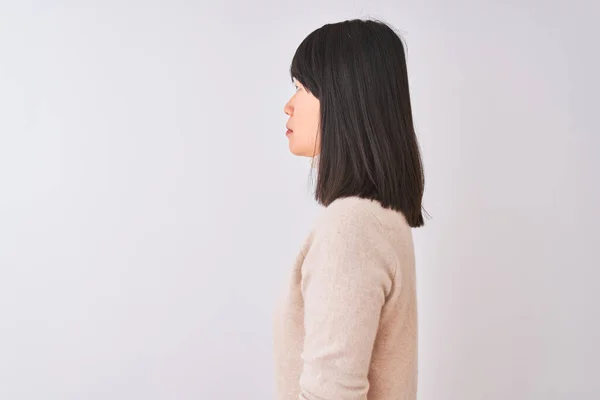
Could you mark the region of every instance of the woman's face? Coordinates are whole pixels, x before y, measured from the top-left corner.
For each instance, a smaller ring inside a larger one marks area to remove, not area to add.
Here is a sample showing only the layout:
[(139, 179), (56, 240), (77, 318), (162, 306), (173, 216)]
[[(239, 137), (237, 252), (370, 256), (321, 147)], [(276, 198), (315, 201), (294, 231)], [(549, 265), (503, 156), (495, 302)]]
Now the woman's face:
[(290, 151), (295, 155), (300, 156), (311, 157), (319, 155), (320, 151), (320, 136), (319, 132), (320, 112), (320, 102), (315, 96), (307, 91), (300, 82), (294, 79), (294, 84), (296, 88), (296, 92), (287, 103), (284, 108), (284, 112), (290, 117), (286, 125), (288, 129), (286, 134), (288, 138)]

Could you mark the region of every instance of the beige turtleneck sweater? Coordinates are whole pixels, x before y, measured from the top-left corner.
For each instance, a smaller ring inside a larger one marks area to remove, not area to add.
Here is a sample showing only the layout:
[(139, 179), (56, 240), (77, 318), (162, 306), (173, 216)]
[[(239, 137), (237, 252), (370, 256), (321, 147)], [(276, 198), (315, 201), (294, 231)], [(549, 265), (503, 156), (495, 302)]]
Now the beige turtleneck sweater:
[(402, 214), (382, 207), (379, 202), (355, 197), (337, 199), (324, 210), (300, 251), (276, 309), (274, 321), (274, 340), (277, 400), (415, 400), (417, 389), (417, 313), (414, 253), (411, 228)]

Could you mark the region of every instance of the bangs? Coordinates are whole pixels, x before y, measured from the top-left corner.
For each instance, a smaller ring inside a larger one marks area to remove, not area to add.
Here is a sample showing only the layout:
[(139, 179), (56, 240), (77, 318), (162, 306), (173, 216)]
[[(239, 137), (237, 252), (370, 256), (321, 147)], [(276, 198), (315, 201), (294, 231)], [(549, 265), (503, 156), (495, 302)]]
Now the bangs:
[(323, 60), (320, 54), (323, 54), (323, 42), (319, 39), (321, 30), (320, 28), (306, 37), (298, 47), (293, 57), (290, 68), (290, 79), (296, 79), (318, 99), (320, 96), (321, 80)]

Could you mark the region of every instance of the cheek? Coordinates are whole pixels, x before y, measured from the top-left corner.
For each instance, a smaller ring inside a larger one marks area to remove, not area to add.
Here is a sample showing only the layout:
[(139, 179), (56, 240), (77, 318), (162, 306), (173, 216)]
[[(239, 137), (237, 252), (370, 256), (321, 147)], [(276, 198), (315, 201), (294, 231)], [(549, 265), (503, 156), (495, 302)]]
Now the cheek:
[(300, 96), (297, 100), (294, 115), (294, 133), (291, 138), (290, 146), (291, 146), (294, 154), (306, 156), (310, 157), (320, 152), (319, 125), (320, 127), (320, 103), (316, 98), (307, 96)]

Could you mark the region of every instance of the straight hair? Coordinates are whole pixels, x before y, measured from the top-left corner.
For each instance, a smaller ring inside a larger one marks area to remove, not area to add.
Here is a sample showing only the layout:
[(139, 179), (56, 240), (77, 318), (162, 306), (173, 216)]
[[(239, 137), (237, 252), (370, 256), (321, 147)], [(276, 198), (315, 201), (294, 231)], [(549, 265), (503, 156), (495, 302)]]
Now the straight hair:
[(353, 196), (376, 200), (384, 207), (393, 209), (402, 213), (411, 227), (423, 226), (422, 200), (424, 189), (424, 174), (418, 141), (414, 130), (404, 43), (390, 26), (380, 21), (354, 19), (325, 25), (309, 34), (296, 49), (290, 68), (291, 78), (297, 80), (320, 101), (320, 149), (316, 181), (315, 199), (326, 207), (338, 198)]

